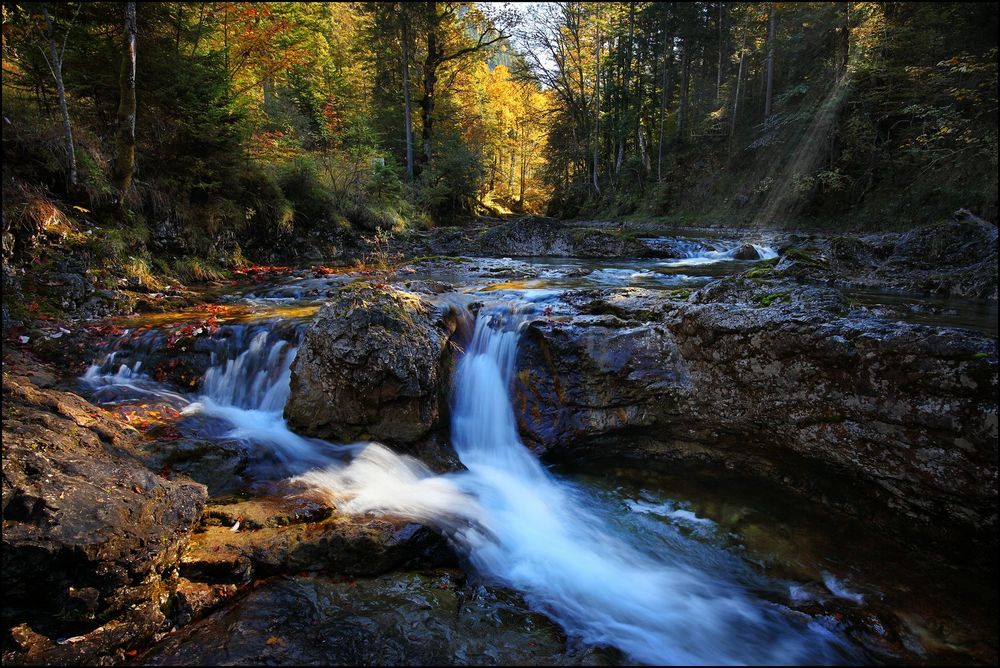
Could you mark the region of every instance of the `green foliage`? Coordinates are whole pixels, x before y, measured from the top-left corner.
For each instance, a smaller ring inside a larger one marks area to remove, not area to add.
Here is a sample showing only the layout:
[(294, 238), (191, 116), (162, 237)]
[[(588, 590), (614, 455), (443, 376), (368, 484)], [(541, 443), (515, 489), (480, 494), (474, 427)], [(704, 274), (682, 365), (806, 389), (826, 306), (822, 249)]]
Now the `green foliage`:
[(172, 267), (173, 272), (183, 281), (192, 282), (201, 282), (221, 280), (228, 277), (228, 273), (223, 269), (213, 262), (194, 257), (184, 256), (174, 260)]
[(786, 302), (791, 302), (790, 291), (781, 291), (783, 292), (778, 292), (762, 295), (756, 300), (761, 307), (768, 307), (775, 303)]
[(440, 224), (455, 224), (473, 212), (477, 192), (484, 177), (483, 167), (475, 153), (459, 139), (455, 137), (450, 137), (445, 140), (438, 157), (432, 165), (422, 176), (422, 187), (417, 200)]

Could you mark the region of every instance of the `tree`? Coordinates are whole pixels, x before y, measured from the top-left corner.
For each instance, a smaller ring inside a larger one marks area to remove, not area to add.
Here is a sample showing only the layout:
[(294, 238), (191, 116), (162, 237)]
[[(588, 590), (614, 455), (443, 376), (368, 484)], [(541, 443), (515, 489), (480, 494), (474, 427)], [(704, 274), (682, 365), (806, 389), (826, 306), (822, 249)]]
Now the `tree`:
[(63, 121), (64, 139), (64, 144), (69, 165), (68, 178), (71, 187), (77, 186), (77, 167), (75, 150), (63, 76), (63, 63), (70, 31), (78, 16), (83, 3), (77, 5), (77, 8), (72, 19), (66, 28), (63, 36), (61, 48), (57, 48), (52, 19), (46, 5), (41, 6), (46, 26), (46, 31), (51, 57), (51, 61), (45, 58), (57, 86), (57, 93)]
[(132, 180), (135, 162), (136, 92), (136, 39), (137, 35), (136, 2), (125, 2), (124, 7), (124, 28), (123, 53), (120, 77), (120, 99), (118, 111), (118, 124), (116, 136), (115, 183), (119, 193), (119, 199), (123, 202)]
[[(426, 44), (426, 53), (423, 65), (423, 95), (420, 101), (422, 123), (423, 159), (426, 165), (432, 163), (434, 110), (436, 100), (435, 95), (438, 79), (442, 66), (482, 51), (506, 39), (515, 21), (512, 13), (500, 14), (497, 21), (486, 20), (471, 3), (435, 2), (425, 2), (423, 15)], [(469, 39), (468, 31), (476, 34), (475, 42)]]
[(767, 48), (766, 92), (765, 101), (764, 116), (765, 124), (771, 115), (771, 111), (773, 91), (774, 69), (774, 50), (776, 15), (776, 11), (773, 2), (769, 10)]
[(403, 90), (404, 96), (405, 118), (406, 164), (407, 181), (412, 183), (414, 176), (414, 161), (412, 127), (411, 108), (412, 108), (409, 75), (409, 62), (410, 44), (408, 11), (400, 6), (401, 16), (401, 35)]

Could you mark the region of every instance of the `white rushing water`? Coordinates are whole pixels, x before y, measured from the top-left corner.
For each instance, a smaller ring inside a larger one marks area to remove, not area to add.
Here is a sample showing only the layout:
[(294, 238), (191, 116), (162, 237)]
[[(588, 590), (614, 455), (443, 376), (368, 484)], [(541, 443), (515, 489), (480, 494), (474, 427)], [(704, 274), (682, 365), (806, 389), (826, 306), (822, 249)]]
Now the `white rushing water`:
[[(467, 471), (435, 476), (423, 463), (375, 443), (339, 446), (297, 435), (288, 428), (281, 413), (289, 394), (290, 369), (297, 350), (294, 343), (273, 328), (234, 328), (212, 340), (212, 365), (204, 376), (200, 393), (191, 399), (171, 391), (143, 374), (142, 354), (134, 355), (129, 366), (112, 353), (86, 373), (83, 380), (97, 392), (116, 391), (146, 399), (152, 394), (181, 408), (188, 416), (206, 416), (227, 425), (222, 436), (264, 446), (292, 472), (313, 469), (297, 477), (330, 497), (341, 511), (355, 514), (392, 513), (438, 528), (457, 545), (484, 579), (520, 591), (530, 605), (560, 623), (571, 637), (586, 644), (617, 647), (633, 661), (653, 664), (826, 663), (851, 660), (836, 637), (818, 624), (790, 618), (788, 611), (756, 598), (722, 560), (704, 559), (704, 544), (690, 550), (643, 550), (628, 533), (616, 528), (608, 508), (596, 502), (590, 493), (551, 474), (520, 441), (509, 393), (520, 332), (527, 319), (506, 307), (481, 308), (470, 342), (456, 372), (452, 418), (452, 443)], [(656, 514), (710, 532), (713, 523), (679, 507), (635, 501), (625, 504), (632, 512)], [(348, 464), (340, 460), (348, 451), (355, 454)], [(146, 351), (160, 344), (151, 340), (144, 343)], [(535, 309), (539, 306), (522, 302), (522, 308)]]
[[(217, 337), (218, 348), (211, 353), (213, 363), (205, 373), (199, 394), (192, 398), (171, 391), (142, 372), (143, 360), (140, 354), (130, 365), (116, 365), (117, 352), (112, 352), (102, 361), (91, 366), (81, 379), (104, 401), (129, 400), (137, 397), (168, 402), (188, 416), (201, 415), (221, 421), (226, 427), (218, 437), (266, 446), (269, 452), (289, 470), (297, 471), (330, 463), (335, 455), (351, 449), (316, 439), (302, 437), (289, 429), (282, 413), (290, 392), (291, 366), (298, 348), (272, 327), (263, 326), (252, 330), (238, 326), (229, 329), (230, 337)], [(162, 341), (154, 341), (146, 347), (162, 346)]]
[(508, 393), (522, 320), (505, 309), (483, 309), (478, 317), (473, 338), (457, 370), (452, 427), (453, 445), (467, 471), (437, 476), (418, 461), (373, 443), (364, 448), (350, 464), (309, 472), (297, 478), (327, 493), (342, 511), (357, 513), (395, 513), (440, 528), (462, 548), (475, 568), (488, 579), (522, 592), (529, 604), (558, 621), (570, 635), (588, 644), (616, 646), (635, 661), (653, 664), (828, 663), (846, 660), (832, 634), (822, 627), (787, 618), (779, 608), (755, 598), (726, 573), (709, 573), (682, 559), (658, 559), (635, 547), (628, 536), (616, 531), (579, 489), (553, 476), (520, 441)]

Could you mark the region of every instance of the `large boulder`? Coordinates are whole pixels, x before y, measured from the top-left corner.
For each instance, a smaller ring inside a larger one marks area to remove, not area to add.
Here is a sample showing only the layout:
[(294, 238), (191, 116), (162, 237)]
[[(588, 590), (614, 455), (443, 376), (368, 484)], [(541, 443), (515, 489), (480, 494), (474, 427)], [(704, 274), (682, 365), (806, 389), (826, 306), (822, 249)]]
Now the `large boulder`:
[(997, 300), (997, 275), (998, 237), (996, 225), (960, 213), (960, 219), (916, 228), (902, 234), (884, 234), (860, 236), (844, 235), (827, 238), (787, 238), (777, 243), (782, 256), (776, 268), (783, 275), (813, 281), (819, 281), (850, 287), (862, 287), (880, 290), (888, 288), (922, 293)]
[(603, 665), (613, 658), (614, 652), (568, 647), (564, 633), (543, 615), (530, 611), (522, 599), (509, 591), (468, 584), (456, 571), (438, 570), (354, 580), (303, 576), (275, 578), (250, 591), (247, 596), (204, 620), (164, 639), (141, 657), (142, 665), (496, 665), (500, 663), (519, 665)]
[(354, 575), (375, 575), (402, 568), (421, 568), (452, 564), (457, 560), (445, 538), (429, 528), (400, 518), (386, 517), (375, 518), (344, 515), (324, 504), (311, 501), (301, 496), (263, 497), (231, 504), (210, 505), (206, 508), (202, 525), (194, 535), (181, 561), (180, 572), (185, 578), (200, 582), (236, 584), (271, 575), (307, 571)]
[(333, 300), (323, 307), (306, 334), (292, 368), (290, 396), (284, 411), (289, 423), (303, 433), (342, 442), (371, 439), (397, 445), (412, 445), (426, 438), (446, 414), (453, 357), (449, 343), (458, 321), (451, 308), (434, 305), (418, 294), (381, 287), (351, 285), (338, 291)]
[(546, 256), (590, 258), (623, 257), (642, 257), (652, 254), (649, 247), (631, 236), (623, 233), (594, 227), (569, 227), (554, 219), (527, 217), (490, 228), (471, 241), (464, 252), (471, 255), (504, 257), (531, 256), (535, 257)]
[(942, 527), (985, 532), (996, 526), (997, 440), (997, 340), (960, 330), (887, 322), (856, 314), (838, 291), (775, 280), (728, 279), (711, 284), (658, 316), (635, 297), (617, 300), (611, 293), (588, 304), (617, 304), (611, 315), (574, 316), (569, 322), (534, 322), (526, 331), (519, 350), (514, 395), (515, 412), (525, 441), (551, 458), (622, 457), (644, 462), (689, 463), (721, 466), (817, 496), (858, 515), (871, 506), (889, 507), (930, 531)]
[(135, 457), (138, 432), (72, 393), (40, 389), (25, 378), (9, 377), (3, 382), (3, 627), (21, 627), (26, 638), (34, 633), (55, 638), (93, 629), (86, 637), (94, 642), (79, 645), (76, 652), (62, 653), (50, 661), (89, 661), (120, 644), (153, 634), (157, 630), (152, 611), (139, 621), (132, 620), (136, 606), (158, 608), (163, 576), (173, 570), (207, 499), (205, 488), (199, 484), (167, 481), (146, 468)]

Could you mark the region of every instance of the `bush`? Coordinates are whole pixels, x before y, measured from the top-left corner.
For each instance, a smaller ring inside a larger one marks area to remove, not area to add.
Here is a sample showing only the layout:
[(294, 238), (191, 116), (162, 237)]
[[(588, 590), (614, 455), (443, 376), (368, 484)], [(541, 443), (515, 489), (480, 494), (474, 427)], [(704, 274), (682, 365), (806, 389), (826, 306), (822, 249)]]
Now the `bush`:
[(285, 199), (290, 203), (293, 210), (293, 223), (295, 228), (300, 230), (311, 229), (330, 221), (335, 207), (329, 188), (324, 182), (315, 160), (310, 157), (303, 156), (292, 160), (279, 171), (278, 182)]
[(427, 210), (438, 224), (453, 224), (465, 216), (473, 212), (476, 202), (475, 194), (479, 191), (484, 175), (484, 171), (479, 156), (474, 153), (460, 139), (453, 137), (445, 140), (436, 160), (421, 176), (423, 187), (419, 195), (419, 201), (422, 207)]

